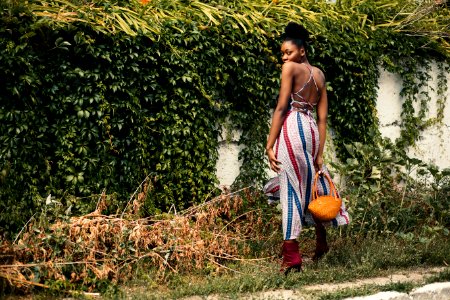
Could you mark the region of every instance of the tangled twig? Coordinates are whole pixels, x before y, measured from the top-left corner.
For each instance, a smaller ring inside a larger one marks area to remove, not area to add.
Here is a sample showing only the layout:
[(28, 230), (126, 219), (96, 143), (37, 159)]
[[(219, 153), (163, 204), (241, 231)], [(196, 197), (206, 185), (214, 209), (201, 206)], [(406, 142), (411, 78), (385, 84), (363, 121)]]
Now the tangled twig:
[[(259, 253), (252, 253), (252, 258), (246, 258), (250, 251), (249, 243), (256, 241), (260, 243), (273, 238), (272, 232), (279, 227), (279, 220), (274, 216), (263, 221), (263, 210), (254, 207), (255, 200), (250, 187), (231, 193), (218, 196), (209, 201), (177, 213), (173, 209), (171, 213), (144, 218), (136, 218), (136, 211), (128, 209), (130, 203), (139, 208), (146, 194), (148, 176), (133, 194), (120, 215), (104, 215), (100, 213), (106, 208), (106, 192), (101, 193), (95, 212), (79, 217), (73, 217), (69, 220), (58, 220), (46, 228), (35, 228), (46, 222), (30, 221), (15, 244), (2, 243), (0, 246), (6, 255), (1, 258), (0, 270), (9, 277), (18, 279), (7, 282), (17, 288), (26, 289), (30, 286), (45, 288), (44, 283), (54, 280), (65, 281), (83, 286), (90, 292), (96, 291), (95, 280), (108, 280), (114, 283), (126, 281), (131, 277), (136, 266), (142, 264), (160, 274), (171, 272), (175, 273), (204, 268), (212, 263), (219, 269), (238, 272), (226, 266), (226, 261), (248, 261), (253, 263), (273, 257), (272, 253), (268, 252), (269, 247), (263, 247)], [(37, 281), (34, 275), (37, 269), (40, 273)], [(245, 202), (240, 195), (245, 192)]]

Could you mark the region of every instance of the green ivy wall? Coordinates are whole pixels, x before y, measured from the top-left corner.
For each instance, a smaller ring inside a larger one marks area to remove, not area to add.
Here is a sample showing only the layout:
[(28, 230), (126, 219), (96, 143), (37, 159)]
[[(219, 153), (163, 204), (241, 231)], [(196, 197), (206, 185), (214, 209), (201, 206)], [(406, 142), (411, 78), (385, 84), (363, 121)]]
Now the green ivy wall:
[[(146, 212), (150, 214), (175, 207), (182, 208), (204, 201), (216, 193), (216, 169), (218, 138), (226, 119), (233, 120), (228, 126), (243, 132), (238, 143), (245, 146), (240, 154), (243, 164), (235, 185), (262, 182), (265, 178), (264, 144), (268, 130), (269, 110), (275, 106), (279, 83), (279, 34), (288, 20), (303, 21), (314, 36), (309, 53), (310, 61), (324, 70), (328, 81), (330, 102), (330, 123), (336, 134), (336, 143), (342, 158), (347, 154), (343, 145), (353, 142), (371, 143), (378, 133), (375, 109), (379, 64), (385, 64), (394, 69), (423, 56), (445, 60), (447, 54), (435, 38), (410, 36), (383, 26), (373, 27), (389, 17), (395, 10), (380, 10), (376, 4), (340, 2), (333, 6), (318, 1), (300, 1), (293, 3), (232, 2), (228, 3), (202, 2), (153, 1), (149, 8), (138, 2), (129, 4), (98, 1), (95, 6), (82, 6), (82, 1), (67, 2), (60, 0), (50, 3), (34, 0), (30, 2), (10, 1), (2, 4), (0, 20), (0, 125), (0, 227), (5, 232), (16, 232), (31, 216), (42, 209), (49, 194), (57, 198), (74, 213), (86, 213), (95, 207), (99, 194), (103, 191), (112, 196), (108, 212), (113, 213), (123, 208), (130, 194), (147, 177), (151, 188), (146, 200)], [(113, 19), (118, 22), (112, 25), (107, 22)], [(426, 50), (418, 45), (429, 45)]]

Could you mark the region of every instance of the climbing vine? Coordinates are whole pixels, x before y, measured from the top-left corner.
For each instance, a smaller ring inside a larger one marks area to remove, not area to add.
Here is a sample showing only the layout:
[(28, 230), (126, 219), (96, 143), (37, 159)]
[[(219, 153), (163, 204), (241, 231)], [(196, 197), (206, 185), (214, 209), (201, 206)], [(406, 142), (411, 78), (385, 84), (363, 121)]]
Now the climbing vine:
[[(402, 80), (402, 89), (399, 95), (403, 98), (402, 111), (402, 118), (400, 122), (401, 133), (396, 143), (403, 148), (414, 145), (424, 130), (434, 125), (441, 126), (443, 121), (445, 104), (446, 100), (445, 95), (447, 88), (447, 82), (444, 69), (448, 69), (445, 60), (441, 60), (437, 57), (432, 58), (419, 54), (420, 62), (402, 58), (398, 58), (399, 64), (395, 65), (385, 65), (384, 67), (390, 71), (399, 75)], [(430, 93), (435, 91), (437, 96), (436, 111), (436, 116), (427, 119), (430, 103), (432, 99)], [(435, 87), (431, 86), (432, 80), (431, 76), (433, 63), (437, 64), (437, 78)]]
[(437, 86), (437, 95), (438, 97), (437, 102), (437, 106), (436, 121), (437, 123), (442, 125), (444, 117), (444, 111), (446, 102), (445, 93), (447, 92), (448, 88), (448, 83), (446, 75), (450, 72), (450, 68), (449, 64), (445, 65), (443, 63), (439, 63), (438, 65)]
[(215, 166), (217, 159), (218, 136), (226, 119), (232, 120), (231, 127), (242, 132), (239, 143), (245, 146), (239, 155), (243, 163), (236, 184), (261, 183), (265, 178), (264, 146), (269, 126), (270, 109), (276, 105), (281, 63), (279, 56), (280, 35), (286, 23), (293, 20), (303, 23), (312, 34), (309, 52), (310, 61), (325, 71), (330, 101), (330, 124), (336, 135), (336, 142), (341, 158), (349, 155), (345, 145), (356, 142), (371, 145), (378, 133), (375, 104), (380, 66), (400, 75), (404, 83), (402, 93), (404, 99), (401, 146), (411, 145), (419, 136), (420, 130), (429, 124), (424, 118), (430, 98), (425, 89), (431, 60), (437, 60), (440, 67), (437, 91), (439, 97), (437, 121), (442, 121), (447, 85), (445, 73), (450, 51), (448, 35), (442, 34), (448, 26), (450, 13), (445, 1), (441, 4), (410, 1), (339, 1), (335, 4), (312, 0), (284, 1), (121, 1), (11, 0), (1, 3), (0, 46), (0, 89), (0, 165), (0, 227), (13, 232), (43, 206), (48, 195), (64, 199), (62, 203), (77, 213), (90, 211), (103, 190), (112, 195), (110, 209), (120, 209), (127, 200), (128, 194), (146, 178), (150, 180), (145, 213), (185, 207), (203, 201), (216, 192)]

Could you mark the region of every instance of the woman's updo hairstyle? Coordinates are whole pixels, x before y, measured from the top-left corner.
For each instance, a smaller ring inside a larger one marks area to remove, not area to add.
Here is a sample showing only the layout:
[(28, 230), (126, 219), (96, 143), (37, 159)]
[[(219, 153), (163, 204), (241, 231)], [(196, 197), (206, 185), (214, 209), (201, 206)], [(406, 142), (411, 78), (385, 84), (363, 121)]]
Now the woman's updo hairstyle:
[(309, 32), (301, 25), (294, 22), (289, 22), (285, 28), (284, 33), (282, 36), (284, 41), (290, 41), (294, 43), (297, 47), (304, 47), (306, 50), (307, 44), (307, 42), (309, 38)]

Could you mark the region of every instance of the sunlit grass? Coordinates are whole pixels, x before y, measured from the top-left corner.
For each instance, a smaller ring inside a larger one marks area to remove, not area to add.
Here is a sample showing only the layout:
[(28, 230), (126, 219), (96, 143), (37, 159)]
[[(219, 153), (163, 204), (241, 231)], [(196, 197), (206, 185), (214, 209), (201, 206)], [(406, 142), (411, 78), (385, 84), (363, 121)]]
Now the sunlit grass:
[[(317, 264), (310, 261), (307, 257), (301, 273), (293, 273), (286, 276), (279, 272), (279, 258), (257, 261), (243, 261), (225, 264), (229, 269), (217, 269), (212, 266), (208, 269), (188, 274), (179, 274), (169, 273), (157, 278), (155, 273), (150, 270), (140, 269), (137, 273), (136, 279), (130, 284), (121, 288), (121, 296), (132, 295), (136, 299), (155, 299), (170, 298), (174, 299), (192, 296), (222, 295), (233, 299), (246, 294), (279, 289), (298, 290), (318, 299), (339, 299), (346, 297), (371, 294), (381, 291), (395, 290), (401, 292), (408, 292), (417, 285), (446, 279), (450, 273), (448, 269), (423, 281), (417, 282), (402, 282), (378, 285), (374, 284), (368, 284), (351, 288), (344, 288), (330, 292), (302, 291), (303, 287), (317, 284), (350, 282), (360, 279), (384, 276), (388, 276), (396, 272), (412, 272), (419, 268), (438, 266), (445, 266), (446, 262), (450, 256), (450, 244), (448, 238), (436, 239), (433, 243), (432, 247), (421, 244), (403, 241), (393, 236), (388, 236), (373, 238), (353, 237), (340, 237), (335, 233), (331, 239), (332, 250)], [(313, 246), (310, 241), (304, 240), (302, 249), (306, 251), (305, 256), (310, 254), (309, 249)]]
[[(230, 22), (235, 30), (240, 30), (244, 34), (255, 31), (265, 35), (278, 34), (281, 27), (277, 24), (284, 24), (295, 19), (307, 24), (313, 35), (327, 34), (327, 23), (345, 24), (350, 27), (341, 30), (360, 31), (366, 38), (373, 30), (387, 28), (413, 35), (430, 37), (430, 39), (439, 43), (444, 52), (450, 52), (450, 46), (448, 42), (449, 10), (433, 1), (423, 1), (418, 5), (418, 1), (391, 1), (385, 0), (369, 1), (338, 1), (339, 5), (333, 5), (325, 1), (313, 1), (309, 0), (299, 1), (278, 0), (270, 1), (255, 0), (239, 1), (218, 1), (211, 3), (207, 1), (155, 1), (139, 0), (118, 2), (99, 1), (57, 0), (50, 1), (30, 0), (25, 4), (20, 1), (8, 0), (4, 6), (11, 9), (15, 6), (25, 6), (36, 16), (56, 25), (62, 25), (74, 22), (85, 23), (102, 32), (115, 34), (121, 32), (131, 35), (144, 34), (155, 40), (163, 32), (165, 27), (177, 28), (177, 21), (197, 22), (200, 31), (216, 26), (224, 22)], [(380, 8), (378, 12), (373, 11), (374, 7)]]

